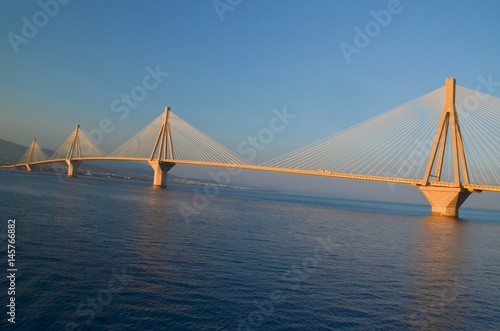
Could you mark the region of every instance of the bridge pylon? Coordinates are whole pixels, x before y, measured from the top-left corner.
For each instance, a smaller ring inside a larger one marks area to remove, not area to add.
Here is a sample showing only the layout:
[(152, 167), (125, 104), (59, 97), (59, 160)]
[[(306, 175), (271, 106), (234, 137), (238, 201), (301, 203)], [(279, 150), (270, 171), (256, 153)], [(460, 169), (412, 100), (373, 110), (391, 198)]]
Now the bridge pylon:
[(36, 139), (37, 138), (34, 138), (32, 143), (30, 147), (29, 148), (28, 162), (26, 164), (27, 171), (32, 171), (32, 168), (30, 168), (35, 166), (30, 166), (30, 162), (31, 162), (33, 156), (33, 152), (37, 146)]
[[(464, 150), (461, 131), (455, 104), (455, 78), (446, 78), (445, 95), (445, 102), (442, 115), (434, 142), (430, 157), (420, 189), (424, 194), (432, 207), (431, 215), (458, 217), (459, 209), (472, 192), (463, 188), (462, 184), (469, 185), (469, 177), (466, 158)], [(441, 181), (442, 169), (447, 142), (448, 132), (451, 132), (451, 139), (453, 164), (454, 180), (451, 187), (449, 185), (440, 185)], [(438, 158), (434, 176), (430, 174), (434, 168), (436, 157)], [(431, 175), (436, 179), (431, 183), (430, 181)]]
[(32, 143), (28, 150), (28, 152), (27, 163), (25, 164), (27, 169), (27, 171), (32, 171), (32, 168), (30, 168), (34, 166), (30, 166), (30, 162), (31, 162), (33, 156), (33, 152), (37, 145), (36, 140), (35, 138), (34, 138)]
[(80, 126), (76, 125), (74, 138), (73, 139), (67, 154), (65, 160), (68, 166), (68, 177), (76, 177), (77, 175), (77, 170), (82, 161), (78, 161), (72, 160), (73, 158), (73, 154), (75, 154), (76, 158), (81, 158), (81, 150), (79, 134)]
[(47, 157), (43, 151), (40, 148), (36, 140), (34, 138), (32, 143), (28, 148), (28, 149), (18, 162), (19, 165), (23, 165), (26, 167), (27, 171), (31, 171), (34, 170), (35, 164), (31, 164), (34, 162), (42, 161), (47, 159)]
[(169, 116), (170, 112), (170, 107), (166, 107), (165, 110), (164, 119), (154, 146), (149, 162), (154, 171), (153, 187), (166, 188), (167, 176), (168, 171), (175, 165), (174, 161), (174, 153), (172, 137), (171, 133)]

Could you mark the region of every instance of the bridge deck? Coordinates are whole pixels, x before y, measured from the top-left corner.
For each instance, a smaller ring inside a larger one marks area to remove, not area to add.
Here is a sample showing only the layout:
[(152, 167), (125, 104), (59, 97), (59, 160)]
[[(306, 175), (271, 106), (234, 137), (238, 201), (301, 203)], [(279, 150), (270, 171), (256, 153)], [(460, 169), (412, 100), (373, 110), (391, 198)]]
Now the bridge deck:
[[(414, 186), (420, 186), (422, 181), (423, 180), (383, 177), (359, 175), (353, 174), (326, 172), (327, 171), (315, 171), (292, 169), (266, 167), (250, 165), (215, 163), (194, 161), (178, 160), (169, 160), (165, 159), (160, 161), (185, 164), (211, 166), (244, 169), (266, 171), (299, 174), (328, 177), (345, 178), (363, 180), (386, 182), (406, 184), (410, 184)], [(70, 160), (77, 161), (100, 160), (131, 161), (147, 162), (151, 159), (145, 158), (132, 158), (110, 157), (88, 157), (84, 158), (73, 158)], [(500, 187), (475, 184), (470, 184), (466, 185), (462, 185), (462, 187), (471, 191), (485, 191), (500, 192)], [(46, 164), (67, 161), (64, 159), (53, 159), (29, 163), (29, 165), (33, 165)], [(454, 187), (454, 183), (438, 182), (430, 182), (430, 186), (449, 187)], [(11, 168), (23, 166), (27, 164), (16, 164), (14, 165), (1, 166), (4, 168)]]

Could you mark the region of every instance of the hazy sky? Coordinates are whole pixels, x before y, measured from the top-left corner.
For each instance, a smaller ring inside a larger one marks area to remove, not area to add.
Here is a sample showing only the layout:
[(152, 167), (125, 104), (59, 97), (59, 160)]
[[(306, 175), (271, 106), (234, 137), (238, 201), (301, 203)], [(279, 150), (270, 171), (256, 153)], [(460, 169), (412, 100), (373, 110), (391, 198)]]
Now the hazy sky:
[[(268, 126), (275, 108), (297, 115), (258, 156), (258, 161), (266, 160), (351, 126), (443, 86), (447, 77), (455, 76), (457, 84), (473, 89), (478, 85), (478, 77), (492, 75), (493, 81), (500, 81), (499, 1), (489, 1), (327, 1), (259, 0), (181, 1), (92, 1), (42, 0), (38, 1), (2, 1), (0, 60), (0, 138), (26, 145), (35, 137), (43, 147), (56, 149), (79, 123), (87, 131), (98, 129), (102, 120), (113, 127), (112, 132), (103, 133), (101, 148), (109, 153), (158, 116), (167, 105), (180, 117), (232, 150), (249, 136)], [(324, 191), (336, 182), (329, 178), (319, 191)], [(500, 96), (499, 88), (492, 95)]]

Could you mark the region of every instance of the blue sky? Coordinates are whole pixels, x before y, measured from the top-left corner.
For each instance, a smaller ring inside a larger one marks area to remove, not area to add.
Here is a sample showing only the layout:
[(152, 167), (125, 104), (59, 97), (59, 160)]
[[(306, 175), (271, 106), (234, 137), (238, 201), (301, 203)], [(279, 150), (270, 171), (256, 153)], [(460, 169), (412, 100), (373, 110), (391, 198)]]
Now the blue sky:
[[(70, 1), (63, 5), (54, 0), (41, 0), (54, 12), (45, 22), (38, 1), (2, 1), (0, 23), (0, 138), (27, 145), (35, 136), (43, 147), (56, 149), (78, 124), (88, 131), (98, 127), (103, 118), (109, 118), (115, 126), (112, 133), (104, 135), (101, 147), (109, 153), (158, 116), (167, 105), (180, 117), (232, 150), (236, 150), (239, 143), (268, 125), (273, 109), (285, 108), (297, 117), (258, 156), (263, 161), (314, 141), (363, 121), (444, 85), (446, 77), (456, 76), (457, 84), (474, 89), (480, 76), (492, 75), (494, 81), (500, 81), (500, 44), (498, 40), (500, 3), (496, 1), (375, 1), (219, 0), (219, 13), (213, 1)], [(113, 101), (143, 83), (148, 67), (168, 73), (123, 120), (112, 109)], [(372, 30), (369, 43), (351, 55), (349, 64), (340, 47), (343, 42), (355, 46), (355, 27), (365, 31), (375, 19), (372, 12), (390, 11), (394, 13), (376, 30)], [(38, 33), (13, 47), (12, 34), (23, 37), (23, 16), (30, 22), (39, 19)]]

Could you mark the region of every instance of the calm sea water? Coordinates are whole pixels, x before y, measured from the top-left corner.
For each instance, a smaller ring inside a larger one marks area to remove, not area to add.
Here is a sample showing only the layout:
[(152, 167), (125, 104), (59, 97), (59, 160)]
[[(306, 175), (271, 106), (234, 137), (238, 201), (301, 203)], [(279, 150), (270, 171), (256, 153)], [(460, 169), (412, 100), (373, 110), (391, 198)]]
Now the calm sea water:
[(7, 219), (16, 218), (16, 325), (7, 322), (7, 271), (3, 271), (0, 297), (4, 310), (0, 327), (4, 330), (156, 330), (375, 330), (379, 329), (484, 330), (500, 330), (500, 216), (498, 212), (462, 210), (463, 220), (429, 217), (429, 207), (288, 196), (269, 193), (231, 190), (209, 191), (210, 195), (201, 194), (203, 187), (171, 185), (169, 190), (155, 189), (147, 182), (82, 177), (57, 179), (56, 175), (3, 170), (0, 174), (0, 205), (2, 252), (5, 267), (7, 263), (6, 241)]

